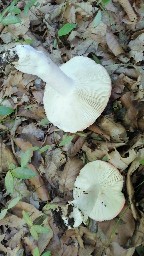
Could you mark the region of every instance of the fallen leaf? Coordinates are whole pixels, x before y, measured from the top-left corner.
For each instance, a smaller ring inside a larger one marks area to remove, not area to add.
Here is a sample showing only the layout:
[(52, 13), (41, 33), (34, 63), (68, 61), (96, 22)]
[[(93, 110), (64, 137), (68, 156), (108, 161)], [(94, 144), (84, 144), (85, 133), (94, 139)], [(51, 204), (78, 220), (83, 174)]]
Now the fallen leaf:
[(125, 206), (121, 212), (118, 216), (119, 217), (109, 221), (100, 222), (99, 221), (98, 226), (103, 232), (106, 236), (108, 240), (109, 243), (113, 242), (117, 242), (120, 246), (124, 246), (125, 247), (128, 241), (132, 236), (134, 232), (135, 228), (135, 222), (132, 214), (131, 211), (128, 206)]
[(127, 135), (126, 130), (122, 124), (118, 123), (117, 123), (112, 119), (108, 117), (107, 119), (107, 117), (103, 117), (103, 119), (102, 117), (99, 123), (100, 128), (101, 128), (111, 137), (113, 141), (118, 142), (128, 141), (127, 140)]
[(74, 183), (79, 173), (81, 168), (83, 167), (83, 163), (80, 159), (74, 158), (73, 159), (69, 159), (66, 164), (63, 171), (61, 176), (60, 179), (59, 183), (60, 187), (60, 191), (64, 193), (68, 193), (69, 191), (73, 190)]
[(136, 62), (140, 62), (140, 61), (144, 60), (143, 51), (144, 53), (144, 33), (143, 33), (139, 35), (136, 39), (132, 40), (129, 42), (129, 46), (131, 50), (130, 52), (130, 56), (134, 58)]
[(129, 152), (129, 156), (125, 158), (121, 157), (120, 153), (115, 149), (115, 151), (110, 152), (112, 153), (107, 154), (109, 163), (110, 163), (116, 167), (117, 168), (121, 170), (125, 170), (132, 161), (133, 163), (133, 160), (137, 157), (137, 153), (132, 149), (127, 152), (128, 154)]
[(110, 31), (109, 30), (106, 34), (106, 38), (107, 44), (112, 53), (116, 56), (120, 55), (121, 54), (125, 52), (123, 50), (115, 35)]
[(135, 128), (137, 128), (137, 124), (138, 110), (136, 107), (136, 103), (134, 103), (134, 101), (132, 99), (132, 94), (129, 92), (126, 93), (120, 98), (121, 102), (123, 105), (127, 110), (127, 112), (125, 116), (125, 120), (128, 125), (132, 125)]
[(11, 164), (15, 164), (13, 165), (17, 166), (17, 163), (15, 158), (12, 152), (2, 141), (1, 139), (0, 142), (0, 172), (7, 171), (8, 171), (8, 168), (9, 170)]

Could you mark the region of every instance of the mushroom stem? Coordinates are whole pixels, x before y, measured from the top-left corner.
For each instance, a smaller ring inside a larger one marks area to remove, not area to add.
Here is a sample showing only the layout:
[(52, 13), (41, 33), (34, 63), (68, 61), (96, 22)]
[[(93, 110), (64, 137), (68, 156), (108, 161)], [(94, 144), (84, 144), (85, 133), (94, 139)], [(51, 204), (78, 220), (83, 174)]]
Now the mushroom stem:
[(74, 87), (74, 83), (73, 79), (72, 79), (65, 74), (47, 55), (47, 60), (45, 60), (43, 62), (41, 58), (42, 65), (41, 63), (41, 69), (38, 70), (37, 75), (39, 77), (48, 85), (45, 86), (50, 86), (54, 88), (57, 92), (63, 95), (69, 94), (73, 89)]
[(33, 47), (26, 45), (17, 45), (14, 49), (10, 50), (12, 55), (14, 53), (18, 55), (19, 59), (17, 62), (14, 62), (15, 67), (19, 70), (24, 73), (35, 75), (36, 75), (40, 78), (45, 82), (47, 83), (47, 86), (51, 86), (52, 87), (59, 93), (63, 95), (70, 94), (74, 87), (74, 81), (63, 72), (44, 52), (38, 51), (33, 48)]

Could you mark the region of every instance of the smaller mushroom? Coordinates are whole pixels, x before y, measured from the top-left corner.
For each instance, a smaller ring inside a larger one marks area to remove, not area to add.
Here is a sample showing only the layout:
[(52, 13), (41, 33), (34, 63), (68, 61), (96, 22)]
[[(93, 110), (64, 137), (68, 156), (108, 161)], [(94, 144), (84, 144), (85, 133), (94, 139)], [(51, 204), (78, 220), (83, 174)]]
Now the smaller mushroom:
[(26, 73), (36, 75), (46, 82), (46, 86), (44, 94), (44, 106), (47, 117), (52, 123), (64, 131), (74, 133), (85, 129), (93, 123), (101, 114), (107, 105), (111, 91), (111, 80), (105, 68), (101, 65), (96, 63), (88, 57), (81, 56), (77, 56), (71, 59), (66, 63), (59, 67), (43, 52), (35, 50), (33, 47), (26, 45), (17, 45), (15, 48), (11, 49), (10, 53), (13, 57), (14, 53), (18, 56), (18, 61), (14, 62), (15, 67), (20, 71)]
[(100, 160), (96, 160), (85, 165), (81, 170), (79, 175), (76, 180), (74, 185), (73, 196), (74, 197), (73, 204), (81, 210), (83, 214), (88, 215), (92, 219), (98, 221), (110, 220), (117, 216), (123, 208), (125, 201), (124, 195), (121, 191), (123, 186), (123, 177), (117, 169), (112, 165), (106, 162)]

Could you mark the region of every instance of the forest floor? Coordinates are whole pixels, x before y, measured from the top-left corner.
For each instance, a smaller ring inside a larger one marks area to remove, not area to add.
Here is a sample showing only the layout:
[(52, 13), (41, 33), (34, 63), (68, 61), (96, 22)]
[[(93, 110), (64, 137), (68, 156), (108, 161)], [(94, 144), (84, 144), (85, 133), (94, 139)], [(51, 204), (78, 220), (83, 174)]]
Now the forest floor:
[[(52, 60), (59, 65), (78, 55), (87, 56), (105, 67), (112, 79), (112, 92), (107, 107), (94, 124), (83, 131), (75, 134), (64, 133), (47, 120), (43, 105), (43, 95), (45, 84), (42, 80), (35, 76), (21, 73), (9, 64), (5, 68), (4, 72), (0, 74), (0, 202), (1, 209), (0, 218), (0, 255), (17, 256), (27, 255), (77, 256), (144, 256), (144, 138), (143, 134), (144, 128), (144, 0), (112, 0), (90, 1), (76, 0), (66, 0), (0, 1), (0, 8), (2, 15), (0, 15), (0, 55), (17, 44), (30, 44), (37, 49), (48, 52)], [(69, 228), (65, 226), (62, 216), (67, 208), (68, 201), (72, 200), (74, 183), (82, 167), (87, 163), (97, 159), (107, 161), (115, 166), (120, 171), (124, 178), (123, 192), (126, 200), (125, 206), (118, 216), (110, 221), (98, 222), (91, 219), (77, 228)], [(31, 170), (37, 175), (30, 178)], [(6, 9), (11, 2), (11, 8)], [(15, 173), (19, 170), (19, 176)]]

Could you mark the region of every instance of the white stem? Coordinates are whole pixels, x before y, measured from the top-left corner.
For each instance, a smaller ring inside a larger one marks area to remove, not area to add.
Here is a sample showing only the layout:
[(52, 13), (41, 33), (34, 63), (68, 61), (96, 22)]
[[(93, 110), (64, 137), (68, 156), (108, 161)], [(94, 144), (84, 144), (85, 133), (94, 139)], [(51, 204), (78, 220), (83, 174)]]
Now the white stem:
[(52, 87), (58, 92), (63, 95), (69, 94), (73, 89), (74, 87), (74, 81), (69, 77), (44, 53), (36, 50), (32, 47), (27, 45), (17, 45), (14, 49), (19, 58), (18, 62), (16, 64), (15, 62), (15, 67), (22, 72), (34, 75), (36, 75), (42, 79), (43, 81), (47, 83), (47, 86), (51, 86)]
[(41, 64), (42, 68), (42, 70), (39, 69), (39, 71), (37, 75), (44, 81), (48, 84), (47, 85), (52, 87), (58, 92), (63, 95), (68, 94), (70, 93), (74, 86), (74, 81), (63, 72), (48, 56), (45, 61)]

